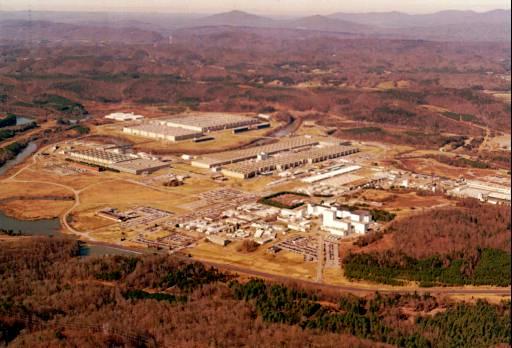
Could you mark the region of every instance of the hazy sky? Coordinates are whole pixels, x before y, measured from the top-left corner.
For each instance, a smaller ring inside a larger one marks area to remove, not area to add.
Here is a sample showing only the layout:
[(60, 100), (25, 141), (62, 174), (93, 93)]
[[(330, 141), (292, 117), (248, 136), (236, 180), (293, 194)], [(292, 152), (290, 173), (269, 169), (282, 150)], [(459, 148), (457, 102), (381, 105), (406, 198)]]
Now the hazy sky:
[(370, 0), (364, 1), (344, 0), (0, 0), (0, 10), (69, 10), (92, 11), (158, 11), (188, 13), (213, 13), (232, 10), (240, 10), (264, 14), (325, 14), (339, 11), (350, 12), (391, 11), (395, 10), (412, 13), (422, 13), (450, 9), (485, 11), (500, 8), (510, 8), (510, 0)]

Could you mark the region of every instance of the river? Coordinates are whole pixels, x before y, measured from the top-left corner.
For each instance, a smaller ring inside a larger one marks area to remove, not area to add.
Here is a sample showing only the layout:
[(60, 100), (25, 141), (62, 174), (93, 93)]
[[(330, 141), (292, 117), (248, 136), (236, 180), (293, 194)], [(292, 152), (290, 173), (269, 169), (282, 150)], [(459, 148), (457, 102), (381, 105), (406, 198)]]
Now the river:
[[(20, 232), (26, 235), (55, 236), (60, 236), (64, 235), (60, 231), (60, 223), (59, 219), (44, 219), (31, 221), (29, 220), (22, 220), (10, 217), (1, 212), (0, 213), (0, 229), (5, 230), (11, 230), (15, 232)], [(85, 243), (82, 248), (81, 253), (82, 256), (93, 256), (116, 255), (134, 255), (135, 252), (105, 245), (95, 244), (91, 244)]]
[(17, 116), (16, 121), (16, 125), (23, 125), (28, 124), (35, 121), (34, 119), (29, 118), (21, 116)]
[(16, 165), (22, 162), (31, 155), (37, 150), (37, 144), (33, 142), (30, 142), (14, 159), (7, 161), (4, 165), (0, 167), (0, 176), (4, 174), (7, 170)]

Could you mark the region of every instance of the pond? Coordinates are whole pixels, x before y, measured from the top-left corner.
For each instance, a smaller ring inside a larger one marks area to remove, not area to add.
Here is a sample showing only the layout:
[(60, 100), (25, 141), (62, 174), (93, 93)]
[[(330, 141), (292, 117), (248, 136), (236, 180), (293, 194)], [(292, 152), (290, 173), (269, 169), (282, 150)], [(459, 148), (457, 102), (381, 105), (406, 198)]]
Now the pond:
[[(0, 229), (5, 230), (11, 230), (14, 232), (20, 232), (26, 235), (57, 236), (62, 236), (60, 229), (60, 222), (58, 218), (53, 219), (27, 220), (22, 220), (10, 217), (1, 212), (0, 213)], [(89, 244), (85, 243), (81, 250), (81, 256), (93, 256), (116, 255), (129, 255), (138, 254), (136, 252), (110, 246), (95, 244)]]

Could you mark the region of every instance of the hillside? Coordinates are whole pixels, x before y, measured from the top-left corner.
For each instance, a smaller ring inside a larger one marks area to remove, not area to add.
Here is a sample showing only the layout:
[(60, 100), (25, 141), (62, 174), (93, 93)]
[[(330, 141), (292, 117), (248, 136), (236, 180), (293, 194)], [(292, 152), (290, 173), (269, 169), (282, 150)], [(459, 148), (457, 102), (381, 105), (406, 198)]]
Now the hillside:
[(341, 32), (363, 34), (372, 33), (377, 31), (377, 28), (366, 25), (356, 23), (345, 20), (335, 19), (325, 16), (316, 15), (314, 16), (306, 17), (291, 21), (281, 23), (282, 27), (295, 29), (320, 31)]
[(139, 29), (135, 27), (127, 28), (116, 28), (102, 27), (83, 25), (76, 25), (61, 23), (57, 23), (46, 21), (30, 21), (8, 20), (0, 22), (0, 40), (35, 42), (43, 41), (90, 42), (95, 43), (102, 42), (109, 43), (114, 42), (132, 44), (149, 44), (161, 41), (163, 37), (160, 33)]
[(456, 285), (472, 284), (477, 285), (491, 285), (508, 286), (511, 282), (510, 276), (511, 218), (509, 207), (485, 205), (473, 200), (461, 201), (456, 208), (440, 208), (410, 216), (392, 223), (383, 235), (361, 237), (357, 244), (361, 246), (356, 252), (347, 256), (344, 261), (346, 276), (356, 279), (364, 279), (392, 284), (397, 284), (405, 280), (419, 281), (422, 286), (431, 286), (435, 284)]
[[(508, 342), (510, 338), (510, 305), (493, 305), (480, 301), (475, 304), (456, 304), (424, 294), (378, 294), (366, 298), (316, 292), (293, 285), (272, 284), (259, 280), (239, 281), (233, 276), (202, 265), (164, 256), (124, 257), (118, 256), (78, 259), (78, 244), (68, 239), (22, 238), (3, 238), (0, 242), (0, 328), (0, 343), (10, 346), (53, 346), (68, 345), (84, 347), (116, 346), (121, 347), (197, 347), (212, 346), (271, 347), (280, 346), (287, 347), (312, 346), (316, 347), (465, 346), (483, 347)], [(481, 332), (477, 338), (473, 332)], [(459, 334), (451, 335), (453, 329)]]
[(498, 24), (503, 23), (503, 26), (510, 22), (510, 18), (511, 14), (510, 10), (497, 10), (485, 12), (463, 11), (452, 10), (450, 11), (444, 11), (428, 14), (409, 14), (397, 11), (389, 12), (351, 13), (335, 13), (328, 16), (332, 18), (340, 19), (362, 24), (390, 28), (430, 27), (450, 25), (465, 24), (475, 22), (490, 24)]
[[(216, 27), (237, 27), (287, 29), (306, 31), (322, 31), (336, 33), (349, 33), (364, 36), (370, 35), (376, 38), (399, 38), (404, 39), (446, 41), (510, 41), (511, 10), (495, 10), (486, 12), (462, 11), (444, 11), (428, 14), (410, 14), (399, 12), (337, 13), (325, 16), (319, 15), (281, 19), (276, 19), (240, 11), (232, 11), (210, 15), (159, 13), (119, 13), (37, 12), (0, 12), (0, 23), (4, 21), (16, 21), (33, 23), (40, 30), (44, 30), (44, 26), (38, 23), (52, 22), (65, 24), (116, 29), (135, 28), (145, 31), (154, 32), (167, 36), (178, 30), (185, 28)], [(118, 35), (124, 40), (128, 37), (114, 30), (112, 40), (119, 40)], [(133, 33), (138, 41), (149, 33)], [(75, 32), (77, 27), (61, 27), (67, 31)], [(92, 33), (87, 33), (85, 40), (91, 40)], [(37, 33), (32, 34), (37, 37)]]

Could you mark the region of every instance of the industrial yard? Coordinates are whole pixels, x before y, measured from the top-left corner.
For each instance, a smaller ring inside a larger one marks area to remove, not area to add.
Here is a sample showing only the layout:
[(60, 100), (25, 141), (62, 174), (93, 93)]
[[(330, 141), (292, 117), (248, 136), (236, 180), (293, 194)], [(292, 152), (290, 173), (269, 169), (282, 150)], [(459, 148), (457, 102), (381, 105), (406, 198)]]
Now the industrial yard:
[[(381, 220), (379, 216), (403, 218), (422, 210), (456, 205), (455, 198), (472, 197), (493, 204), (510, 204), (510, 188), (485, 181), (455, 179), (405, 171), (387, 166), (390, 153), (377, 144), (360, 142), (348, 142), (328, 136), (306, 132), (280, 138), (267, 138), (265, 144), (249, 146), (243, 149), (200, 153), (203, 143), (193, 141), (209, 134), (221, 141), (223, 137), (242, 136), (232, 130), (248, 127), (242, 134), (261, 131), (249, 129), (263, 121), (255, 117), (215, 114), (188, 115), (184, 118), (154, 118), (122, 112), (111, 117), (117, 130), (112, 132), (113, 137), (125, 133), (136, 138), (151, 139), (145, 144), (147, 151), (141, 151), (138, 144), (120, 144), (92, 139), (68, 140), (41, 149), (28, 164), (7, 178), (1, 198), (0, 203), (12, 215), (18, 215), (17, 211), (28, 198), (33, 201), (24, 216), (31, 218), (59, 216), (65, 231), (90, 240), (106, 242), (124, 247), (149, 248), (168, 253), (185, 253), (199, 259), (263, 269), (269, 273), (292, 275), (302, 279), (322, 280), (341, 266), (342, 255), (346, 250), (346, 241), (355, 241), (358, 237), (381, 231), (390, 220)], [(187, 142), (187, 150), (163, 155), (148, 148), (155, 142), (159, 144), (156, 148), (180, 146)], [(101, 125), (97, 128), (103, 133), (112, 125)], [(35, 214), (36, 209), (45, 213)]]
[(510, 345), (511, 251), (511, 91), (510, 9), (479, 0), (460, 4), (413, 2), (407, 4), (329, 1), (238, 1), (234, 4), (203, 0), (134, 2), (26, 1), (10, 1), (0, 12), (0, 217), (0, 347), (501, 347)]

